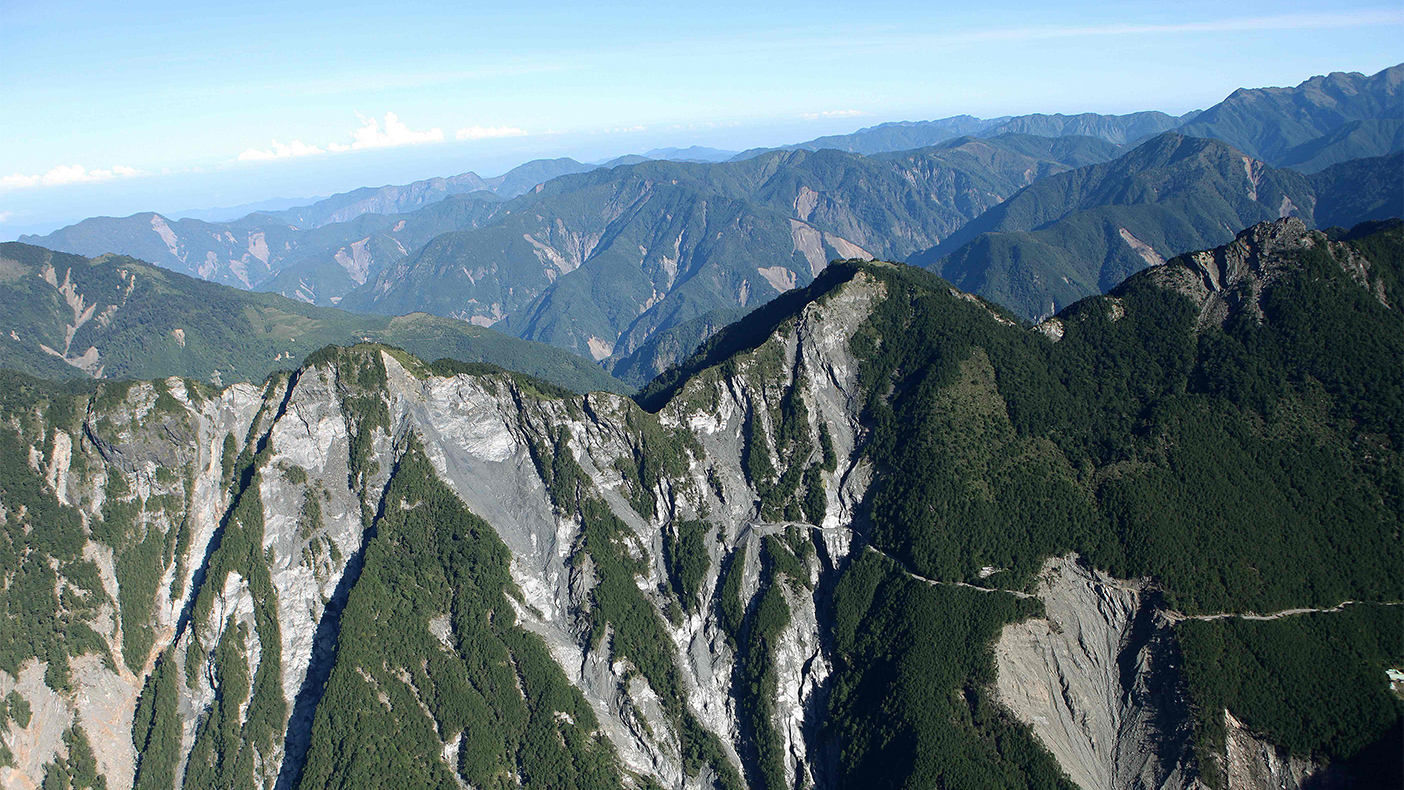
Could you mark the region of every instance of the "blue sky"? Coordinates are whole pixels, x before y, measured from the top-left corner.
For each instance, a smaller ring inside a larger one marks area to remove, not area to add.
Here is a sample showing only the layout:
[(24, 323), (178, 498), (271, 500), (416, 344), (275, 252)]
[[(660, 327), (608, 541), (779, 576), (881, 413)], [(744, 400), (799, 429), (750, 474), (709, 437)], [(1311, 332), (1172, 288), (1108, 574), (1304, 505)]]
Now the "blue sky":
[(1131, 2), (1070, 4), (1051, 2), (582, 3), (306, 2), (296, 3), (0, 2), (0, 238), (91, 215), (235, 205), (277, 197), (308, 196), (470, 170), (488, 176), (540, 156), (571, 156), (586, 161), (662, 146), (699, 144), (734, 149), (792, 142), (894, 120), (1036, 112), (1182, 111), (1211, 105), (1239, 86), (1293, 85), (1312, 75), (1337, 70), (1371, 73), (1404, 60), (1404, 11), (1397, 2)]

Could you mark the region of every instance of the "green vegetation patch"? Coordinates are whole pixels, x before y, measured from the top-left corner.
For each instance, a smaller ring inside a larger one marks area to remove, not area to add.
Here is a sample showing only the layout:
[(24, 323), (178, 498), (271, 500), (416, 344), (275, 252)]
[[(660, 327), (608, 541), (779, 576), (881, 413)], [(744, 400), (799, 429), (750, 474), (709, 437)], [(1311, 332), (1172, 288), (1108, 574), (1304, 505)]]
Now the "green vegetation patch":
[(107, 790), (106, 778), (99, 774), (96, 759), (85, 731), (76, 722), (62, 733), (66, 755), (56, 755), (53, 762), (47, 766), (42, 786), (43, 790)]

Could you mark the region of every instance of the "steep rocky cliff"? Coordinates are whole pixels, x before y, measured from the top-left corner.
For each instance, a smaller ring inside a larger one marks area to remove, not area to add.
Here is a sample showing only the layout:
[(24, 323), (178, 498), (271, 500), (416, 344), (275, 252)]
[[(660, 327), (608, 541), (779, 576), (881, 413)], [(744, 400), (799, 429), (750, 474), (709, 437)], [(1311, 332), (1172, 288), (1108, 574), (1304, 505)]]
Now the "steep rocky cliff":
[[(1127, 481), (1181, 470), (1176, 448), (1197, 446), (1178, 418), (1142, 426), (1121, 450), (1081, 444), (1077, 424), (1035, 414), (1019, 379), (1064, 382), (1038, 396), (1060, 407), (1091, 403), (1061, 361), (1086, 352), (1089, 333), (1210, 333), (1181, 295), (1153, 284), (1119, 295), (1123, 318), (1108, 323), (1071, 314), (1057, 344), (932, 277), (894, 264), (834, 264), (811, 286), (717, 335), (683, 369), (638, 400), (605, 393), (574, 396), (520, 374), (459, 372), (374, 344), (316, 352), (295, 372), (221, 390), (179, 379), (60, 388), (17, 377), (5, 381), (0, 432), (1, 601), (10, 620), (0, 638), (4, 786), (127, 787), (748, 787), (973, 786), (1190, 787), (1202, 782), (1206, 746), (1195, 740), (1194, 681), (1179, 670), (1176, 621), (1210, 612), (1320, 606), (1325, 596), (1397, 601), (1397, 580), (1362, 566), (1337, 585), (1213, 587), (1183, 567), (1138, 554), (1148, 523), (1179, 530), (1186, 518)], [(1383, 498), (1384, 510), (1352, 510), (1358, 550), (1390, 558), (1389, 492), (1368, 475), (1347, 481), (1329, 463), (1318, 470), (1343, 491)], [(1353, 436), (1375, 444), (1360, 470), (1398, 470), (1388, 425), (1370, 435), (1317, 414), (1310, 429), (1323, 447)], [(1193, 533), (1180, 547), (1209, 568), (1242, 547)], [(1243, 697), (1245, 737), (1272, 744), (1273, 723)], [(1350, 284), (1394, 331), (1398, 316), (1340, 267), (1330, 281)], [(1251, 760), (1236, 733), (1226, 751), (1232, 765)], [(1272, 416), (1257, 431), (1270, 438), (1285, 428)], [(1194, 481), (1165, 479), (1164, 491), (1188, 489)], [(1237, 504), (1219, 503), (1232, 533)], [(1183, 310), (1149, 322), (1164, 303)]]

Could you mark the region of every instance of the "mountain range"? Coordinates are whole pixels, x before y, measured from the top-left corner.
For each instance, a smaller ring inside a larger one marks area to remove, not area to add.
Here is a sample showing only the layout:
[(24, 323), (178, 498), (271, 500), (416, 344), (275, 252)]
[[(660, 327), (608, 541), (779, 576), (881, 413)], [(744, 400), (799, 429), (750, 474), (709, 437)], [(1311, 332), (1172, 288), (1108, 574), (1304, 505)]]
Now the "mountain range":
[[(1253, 159), (1219, 141), (1187, 137), (1169, 131), (1115, 160), (1051, 177), (1029, 187), (969, 223), (934, 248), (910, 257), (909, 262), (928, 266), (961, 287), (1002, 304), (1028, 320), (1047, 315), (1087, 295), (1102, 292), (1139, 269), (1157, 265), (1178, 253), (1228, 242), (1240, 228), (1268, 219), (1294, 215), (1318, 226), (1351, 226), (1362, 221), (1399, 215), (1404, 206), (1400, 155), (1354, 160), (1308, 176)], [(1325, 217), (1316, 217), (1317, 205), (1325, 206)]]
[(1292, 216), (1248, 227), (1225, 245), (1171, 258), (1034, 326), (917, 266), (841, 260), (722, 330), (633, 399), (609, 393), (574, 394), (498, 370), (422, 360), (378, 343), (322, 349), (260, 383), (218, 387), (177, 378), (59, 384), (0, 372), (0, 731), (0, 779), (6, 786), (209, 787), (621, 788), (1077, 788), (1398, 787), (1403, 703), (1387, 672), (1404, 669), (1400, 526), (1404, 433), (1404, 224), (1393, 221), (1322, 233)]
[[(932, 146), (963, 136), (996, 137), (1007, 134), (1022, 134), (1048, 137), (1091, 136), (1119, 145), (1134, 142), (1149, 136), (1177, 128), (1198, 115), (1196, 110), (1177, 118), (1155, 110), (1122, 115), (1082, 114), (1036, 114), (985, 119), (965, 115), (930, 121), (885, 123), (849, 134), (826, 136), (782, 147), (778, 150), (840, 150), (867, 155)], [(757, 148), (737, 155), (736, 159), (745, 159), (771, 149)]]
[(630, 389), (590, 363), (566, 352), (461, 322), (420, 313), (391, 318), (317, 307), (272, 294), (250, 292), (195, 279), (127, 257), (110, 255), (92, 259), (17, 243), (0, 243), (0, 323), (8, 332), (0, 338), (0, 368), (53, 378), (90, 377), (125, 379), (148, 379), (180, 376), (217, 385), (263, 380), (273, 371), (291, 367), (321, 346), (371, 341), (389, 343), (432, 360), (449, 357), (463, 362), (484, 363), (522, 371), (575, 391), (626, 391)]
[(1049, 314), (1089, 294), (1103, 292), (1141, 268), (1161, 263), (1179, 253), (1227, 242), (1243, 227), (1268, 219), (1296, 215), (1311, 221), (1316, 198), (1306, 177), (1293, 171), (1275, 169), (1220, 142), (1166, 132), (1114, 161), (1078, 169), (1035, 183), (961, 228), (937, 246), (910, 258), (913, 263), (929, 266), (962, 288), (989, 298), (1028, 318)]
[(630, 353), (652, 334), (715, 309), (751, 306), (808, 281), (834, 257), (902, 257), (939, 239), (1036, 178), (1114, 154), (1114, 147), (1091, 138), (1009, 138), (988, 141), (965, 138), (939, 147), (877, 159), (832, 151), (773, 152), (745, 161), (722, 164), (651, 162), (557, 179), (506, 207), (485, 227), (441, 235), (415, 255), (385, 269), (342, 303), (352, 309), (396, 314), (416, 310), (494, 324), (505, 318), (509, 332), (604, 360)]
[[(1289, 88), (1241, 89), (1207, 110), (1176, 117), (1152, 111), (1125, 115), (1034, 115), (885, 124), (847, 135), (734, 155), (711, 149), (661, 149), (596, 165), (543, 159), (491, 180), (473, 174), (338, 195), (310, 206), (223, 223), (171, 221), (154, 214), (92, 219), (28, 242), (92, 256), (115, 251), (228, 285), (269, 290), (319, 305), (392, 315), (420, 311), (477, 323), (588, 356), (640, 386), (741, 312), (811, 280), (832, 258), (906, 259), (935, 267), (960, 285), (1033, 319), (1110, 286), (1137, 269), (1189, 250), (1221, 244), (1254, 222), (1290, 214), (1322, 227), (1400, 214), (1398, 179), (1382, 156), (1401, 150), (1401, 65), (1370, 75), (1335, 73)], [(1317, 203), (1329, 207), (1327, 218), (1314, 217)]]

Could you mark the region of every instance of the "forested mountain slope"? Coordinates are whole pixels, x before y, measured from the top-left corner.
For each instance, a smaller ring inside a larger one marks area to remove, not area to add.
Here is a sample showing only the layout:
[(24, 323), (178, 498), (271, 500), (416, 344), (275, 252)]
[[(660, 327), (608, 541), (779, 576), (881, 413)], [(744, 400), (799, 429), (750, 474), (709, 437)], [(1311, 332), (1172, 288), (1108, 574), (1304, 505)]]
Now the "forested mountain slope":
[[(1397, 156), (1337, 165), (1331, 172), (1305, 177), (1291, 170), (1273, 168), (1220, 142), (1167, 133), (1147, 142), (1116, 160), (1057, 175), (1032, 185), (963, 227), (939, 246), (908, 259), (930, 267), (960, 287), (1001, 303), (1025, 318), (1043, 317), (1082, 297), (1107, 290), (1129, 274), (1183, 252), (1227, 242), (1240, 228), (1268, 219), (1295, 215), (1310, 224), (1350, 226), (1364, 220), (1398, 215), (1404, 203)], [(1328, 206), (1325, 223), (1314, 216), (1319, 199)]]
[(187, 277), (131, 258), (110, 255), (91, 259), (18, 243), (0, 244), (0, 322), (8, 331), (0, 340), (0, 367), (46, 377), (150, 378), (177, 375), (219, 384), (262, 380), (274, 370), (291, 368), (310, 351), (328, 344), (375, 340), (403, 347), (432, 360), (447, 356), (465, 362), (484, 362), (524, 371), (578, 391), (628, 389), (588, 361), (558, 349), (456, 321), (423, 314), (391, 317), (352, 314), (337, 309), (319, 308), (271, 294), (248, 292)]
[(608, 394), (570, 396), (520, 376), (433, 366), (380, 346), (324, 349), (264, 384), (213, 391), (177, 379), (65, 389), (13, 376), (0, 391), (0, 563), (11, 582), (0, 590), (0, 699), (5, 699), (6, 784), (101, 774), (109, 787), (657, 787), (786, 788), (1236, 786), (1256, 771), (1274, 785), (1354, 776), (1355, 787), (1398, 785), (1400, 704), (1384, 670), (1404, 666), (1400, 565), (1404, 231), (1396, 222), (1330, 238), (1291, 218), (1245, 230), (1232, 244), (1159, 265), (1033, 329), (923, 270), (894, 264), (843, 261), (725, 330), (635, 401)]
[(876, 158), (836, 152), (775, 152), (741, 162), (718, 164), (649, 162), (558, 179), (502, 208), (488, 227), (439, 236), (416, 255), (386, 269), (342, 303), (352, 309), (390, 313), (418, 310), (493, 325), (502, 320), (513, 333), (605, 360), (627, 357), (653, 334), (715, 310), (753, 306), (812, 279), (832, 258), (901, 257), (940, 239), (1023, 186), (1045, 176), (1115, 155), (1115, 146), (1086, 138), (1047, 139), (1012, 136), (993, 140), (962, 139), (943, 146)]

